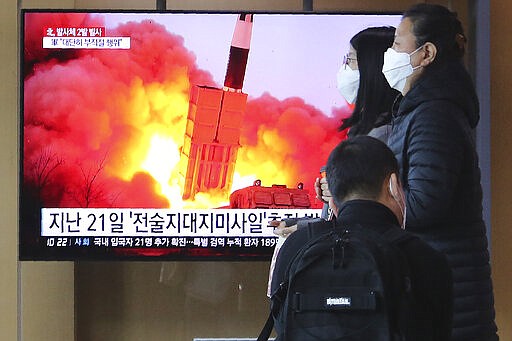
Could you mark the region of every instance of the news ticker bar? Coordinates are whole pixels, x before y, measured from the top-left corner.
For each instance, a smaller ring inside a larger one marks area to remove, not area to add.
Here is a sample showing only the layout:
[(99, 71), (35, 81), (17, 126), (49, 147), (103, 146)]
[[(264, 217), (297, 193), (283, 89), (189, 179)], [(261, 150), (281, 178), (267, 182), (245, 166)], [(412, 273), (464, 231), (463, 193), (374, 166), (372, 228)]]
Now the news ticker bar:
[(64, 248), (69, 247), (91, 247), (124, 248), (206, 248), (273, 248), (277, 243), (277, 236), (269, 237), (202, 237), (168, 237), (164, 236), (160, 237), (127, 237), (123, 236), (109, 237), (100, 237), (76, 236), (72, 237), (62, 236), (57, 237), (43, 237), (43, 243), (48, 247)]

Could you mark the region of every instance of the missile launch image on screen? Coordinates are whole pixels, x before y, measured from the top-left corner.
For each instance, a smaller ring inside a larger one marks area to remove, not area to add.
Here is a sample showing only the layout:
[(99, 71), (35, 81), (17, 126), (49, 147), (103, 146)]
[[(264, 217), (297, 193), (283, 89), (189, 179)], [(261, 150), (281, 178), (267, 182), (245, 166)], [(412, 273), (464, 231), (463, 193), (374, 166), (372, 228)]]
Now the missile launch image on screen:
[[(401, 16), (277, 13), (111, 12), (107, 13), (27, 10), (22, 15), (20, 150), (20, 180), (19, 231), (20, 259), (112, 259), (139, 257), (162, 257), (168, 259), (234, 259), (270, 256), (275, 240), (267, 221), (279, 213), (314, 214), (323, 204), (315, 197), (313, 184), (333, 147), (346, 137), (346, 131), (338, 132), (339, 123), (353, 110), (336, 90), (336, 76), (353, 35), (369, 25), (397, 25)], [(211, 230), (191, 231), (198, 221), (173, 221), (175, 216), (196, 220), (196, 216), (212, 218)], [(217, 236), (225, 225), (230, 237), (236, 230), (244, 237), (233, 240)], [(71, 236), (61, 238), (64, 230)]]
[[(28, 13), (25, 20), (23, 54), (23, 190), (37, 207), (197, 208), (231, 207), (230, 195), (242, 189), (276, 192), (285, 188), (309, 195), (314, 206), (313, 184), (331, 149), (345, 137), (336, 129), (351, 110), (336, 91), (335, 77), (350, 37), (367, 23), (355, 17), (354, 23), (338, 22), (335, 16), (323, 17), (263, 14), (216, 14), (172, 13), (168, 14), (120, 13)], [(122, 37), (129, 42), (129, 48), (42, 48), (41, 40), (51, 32), (79, 32), (80, 28), (98, 28), (107, 37)]]

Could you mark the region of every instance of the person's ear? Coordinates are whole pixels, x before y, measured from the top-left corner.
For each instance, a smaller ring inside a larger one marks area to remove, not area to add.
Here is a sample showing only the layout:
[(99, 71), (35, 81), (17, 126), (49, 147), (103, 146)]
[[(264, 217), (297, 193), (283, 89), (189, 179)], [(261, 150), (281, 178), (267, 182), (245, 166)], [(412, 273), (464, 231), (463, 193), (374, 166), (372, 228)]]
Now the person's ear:
[(397, 199), (399, 194), (399, 190), (400, 184), (397, 177), (396, 173), (392, 173), (389, 178), (389, 188), (388, 188), (390, 193), (393, 198)]
[(437, 48), (434, 43), (428, 42), (427, 43), (426, 42), (422, 48), (422, 49), (424, 53), (424, 57), (422, 59), (420, 63), (420, 65), (424, 67), (429, 65), (435, 60), (437, 53)]

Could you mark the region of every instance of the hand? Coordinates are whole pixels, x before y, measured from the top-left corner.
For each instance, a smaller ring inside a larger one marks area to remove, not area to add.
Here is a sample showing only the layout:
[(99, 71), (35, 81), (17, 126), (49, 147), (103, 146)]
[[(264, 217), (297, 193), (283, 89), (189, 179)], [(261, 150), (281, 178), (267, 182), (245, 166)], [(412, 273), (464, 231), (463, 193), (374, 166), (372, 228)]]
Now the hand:
[(274, 227), (274, 231), (273, 231), (275, 235), (286, 238), (287, 237), (292, 233), (296, 231), (297, 229), (297, 224), (292, 225), (290, 226), (286, 226), (286, 221), (282, 221), (272, 220), (269, 225)]
[(328, 204), (332, 196), (330, 191), (329, 191), (326, 177), (321, 177), (323, 178), (316, 178), (315, 183), (314, 185), (317, 198), (327, 204)]

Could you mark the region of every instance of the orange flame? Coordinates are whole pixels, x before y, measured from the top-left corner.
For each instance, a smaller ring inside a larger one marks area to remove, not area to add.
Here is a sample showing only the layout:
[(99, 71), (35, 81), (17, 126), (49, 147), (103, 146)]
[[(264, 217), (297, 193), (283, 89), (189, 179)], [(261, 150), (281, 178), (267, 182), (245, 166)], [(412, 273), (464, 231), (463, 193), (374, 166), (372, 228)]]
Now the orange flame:
[[(124, 153), (122, 165), (110, 169), (110, 173), (129, 181), (137, 172), (148, 172), (156, 181), (155, 191), (168, 199), (171, 207), (176, 208), (205, 208), (226, 206), (230, 201), (225, 192), (198, 193), (193, 201), (184, 201), (181, 197), (181, 189), (184, 183), (178, 172), (180, 150), (182, 146), (188, 108), (188, 97), (184, 94), (189, 85), (186, 77), (182, 77), (179, 85), (176, 81), (166, 84), (160, 84), (154, 83), (145, 85), (139, 80), (132, 83), (131, 93), (132, 99), (126, 106), (130, 112), (129, 118), (133, 127), (138, 127), (136, 137), (129, 142), (128, 153)], [(294, 175), (283, 171), (281, 158), (285, 151), (290, 149), (289, 143), (282, 137), (276, 129), (266, 129), (261, 128), (258, 132), (258, 143), (253, 146), (242, 146), (239, 150), (231, 192), (237, 189), (252, 185), (255, 179), (259, 179), (265, 184), (290, 184)], [(295, 160), (286, 160), (290, 170), (294, 168)]]

